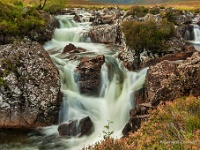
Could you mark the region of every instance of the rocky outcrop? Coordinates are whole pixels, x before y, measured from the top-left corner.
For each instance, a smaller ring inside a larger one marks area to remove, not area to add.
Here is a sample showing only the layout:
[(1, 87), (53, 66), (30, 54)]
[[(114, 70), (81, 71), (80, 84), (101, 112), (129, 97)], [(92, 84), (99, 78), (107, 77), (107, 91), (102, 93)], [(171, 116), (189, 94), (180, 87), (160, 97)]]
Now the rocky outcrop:
[(86, 117), (82, 118), (79, 122), (79, 120), (72, 120), (68, 122), (60, 124), (58, 128), (59, 136), (64, 137), (70, 137), (68, 138), (72, 137), (77, 136), (81, 137), (82, 136), (91, 134), (93, 129), (93, 124), (90, 118), (91, 117)]
[[(136, 56), (134, 50), (127, 49), (123, 49), (119, 54), (118, 56), (119, 58), (122, 62), (125, 67), (129, 70), (138, 70), (142, 68), (148, 67), (156, 64), (162, 61), (167, 60), (171, 61), (184, 60), (192, 55), (196, 50), (193, 46), (185, 46), (185, 41), (179, 44), (171, 41), (167, 41), (170, 42), (171, 42), (172, 47), (168, 50), (169, 54), (163, 54), (162, 56), (158, 56), (160, 55), (156, 53), (154, 54), (148, 51), (145, 51), (141, 53), (140, 54), (138, 57)], [(173, 46), (174, 43), (174, 48)]]
[(60, 84), (58, 71), (51, 60), (48, 54), (41, 45), (35, 42), (31, 42), (28, 40), (24, 40), (20, 43), (17, 43), (8, 45), (4, 45), (0, 46), (0, 111), (0, 128), (21, 128), (25, 129), (38, 127), (43, 126), (51, 125), (58, 122), (57, 121), (61, 99), (60, 90)]
[(180, 52), (172, 54), (167, 54), (161, 57), (153, 58), (147, 60), (142, 62), (140, 65), (141, 69), (142, 68), (149, 66), (152, 66), (162, 61), (166, 60), (171, 61), (186, 60), (187, 58), (192, 56), (192, 54), (197, 50), (192, 46), (186, 46), (183, 48), (185, 49)]
[(180, 97), (187, 96), (191, 94), (195, 96), (199, 96), (200, 94), (200, 77), (199, 79), (200, 71), (200, 53), (196, 52), (191, 57), (184, 61), (180, 63), (175, 63), (167, 61), (164, 61), (154, 66), (150, 67), (147, 73), (146, 85), (147, 87), (147, 93), (148, 101), (152, 103), (152, 105), (156, 105), (163, 101), (169, 100), (173, 100)]
[(76, 72), (76, 82), (78, 82), (81, 94), (82, 93), (88, 95), (98, 95), (100, 83), (101, 73), (101, 67), (105, 61), (105, 59), (104, 55), (98, 55), (95, 57), (91, 57), (93, 58), (86, 57), (82, 58), (82, 59), (77, 67)]
[(130, 132), (134, 132), (138, 130), (142, 122), (147, 121), (149, 115), (149, 111), (155, 109), (159, 103), (165, 103), (165, 101), (169, 101), (178, 98), (191, 95), (190, 94), (196, 96), (200, 96), (200, 59), (200, 52), (196, 52), (191, 56), (186, 59), (179, 62), (173, 62), (165, 60), (155, 65), (150, 67), (147, 73), (145, 87), (135, 92), (134, 94), (136, 102), (136, 107), (130, 111), (130, 118), (129, 122), (124, 128), (122, 132), (125, 136)]

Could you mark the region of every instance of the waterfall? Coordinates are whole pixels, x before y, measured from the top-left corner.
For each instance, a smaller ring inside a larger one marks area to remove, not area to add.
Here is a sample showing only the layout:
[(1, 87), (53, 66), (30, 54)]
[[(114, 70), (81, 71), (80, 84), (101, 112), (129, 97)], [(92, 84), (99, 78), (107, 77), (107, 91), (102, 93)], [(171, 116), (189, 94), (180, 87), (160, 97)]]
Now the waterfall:
[[(113, 137), (118, 138), (122, 136), (121, 131), (129, 119), (129, 110), (134, 107), (133, 96), (133, 92), (141, 87), (144, 82), (147, 68), (144, 69), (138, 72), (131, 72), (126, 70), (117, 58), (120, 46), (108, 46), (103, 44), (91, 43), (84, 37), (87, 33), (90, 26), (90, 22), (80, 23), (73, 22), (73, 15), (56, 16), (60, 23), (60, 28), (56, 29), (52, 40), (46, 43), (44, 47), (49, 53), (53, 61), (59, 70), (61, 82), (61, 90), (63, 94), (63, 100), (59, 118), (60, 123), (69, 121), (75, 119), (80, 119), (89, 115), (94, 125), (94, 132), (90, 136), (78, 138), (76, 137), (69, 139), (63, 139), (67, 145), (68, 149), (80, 149), (83, 147), (103, 139), (103, 131), (105, 130), (104, 126), (107, 125), (108, 121), (114, 122), (110, 126), (110, 130), (114, 132)], [(75, 81), (74, 77), (76, 76), (75, 70), (81, 58), (85, 56), (94, 56), (102, 53), (105, 57), (105, 62), (101, 68), (101, 82), (98, 96), (87, 96), (80, 93), (79, 86)], [(75, 54), (63, 54), (62, 52), (65, 46), (70, 43), (71, 43), (78, 47), (86, 49), (86, 52)], [(49, 127), (44, 129), (44, 133), (49, 135), (57, 133), (55, 126), (51, 128)], [(79, 59), (71, 59), (75, 57)]]
[(200, 43), (200, 26), (198, 25), (194, 25), (194, 41)]
[(196, 44), (200, 44), (200, 26), (196, 24), (192, 24), (193, 31), (192, 29), (192, 31), (186, 30), (184, 37), (187, 41), (189, 43)]

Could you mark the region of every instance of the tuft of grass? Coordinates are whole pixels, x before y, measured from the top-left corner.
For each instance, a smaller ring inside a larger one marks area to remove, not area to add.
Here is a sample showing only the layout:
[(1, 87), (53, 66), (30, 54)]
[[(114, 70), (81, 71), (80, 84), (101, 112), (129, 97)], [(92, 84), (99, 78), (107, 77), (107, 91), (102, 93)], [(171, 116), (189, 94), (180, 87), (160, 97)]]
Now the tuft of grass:
[(143, 123), (141, 127), (136, 133), (132, 134), (127, 138), (119, 139), (120, 140), (115, 140), (111, 138), (105, 140), (97, 143), (93, 146), (91, 146), (87, 149), (102, 150), (139, 150), (154, 149), (161, 150), (165, 149), (186, 150), (190, 149), (194, 150), (198, 150), (200, 147), (200, 99), (196, 98), (192, 96), (190, 96), (186, 98), (180, 98), (171, 102), (166, 102), (166, 104), (160, 105), (159, 104), (158, 108), (150, 113), (151, 115), (150, 119), (147, 122)]

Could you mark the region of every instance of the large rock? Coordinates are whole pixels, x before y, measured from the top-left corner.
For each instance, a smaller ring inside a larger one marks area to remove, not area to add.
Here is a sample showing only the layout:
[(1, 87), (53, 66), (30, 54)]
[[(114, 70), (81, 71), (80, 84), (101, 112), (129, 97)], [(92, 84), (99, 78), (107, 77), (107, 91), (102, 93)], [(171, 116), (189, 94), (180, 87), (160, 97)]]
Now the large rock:
[(108, 44), (120, 44), (121, 46), (122, 42), (122, 33), (119, 25), (118, 24), (115, 24), (111, 25), (104, 25), (94, 26), (90, 29), (89, 36), (91, 38), (92, 42)]
[(98, 55), (95, 57), (91, 57), (93, 58), (86, 57), (82, 58), (82, 59), (77, 67), (76, 72), (77, 76), (76, 77), (76, 82), (78, 82), (81, 94), (82, 93), (88, 95), (98, 95), (100, 83), (101, 75), (101, 68), (104, 62), (105, 62), (105, 58), (104, 55)]
[(48, 54), (41, 45), (35, 42), (30, 42), (29, 40), (25, 40), (20, 43), (5, 45), (0, 46), (0, 111), (0, 128), (34, 128), (40, 126), (44, 126), (51, 125), (58, 122), (57, 121), (61, 99), (60, 90), (60, 84), (58, 71), (51, 60)]
[(82, 137), (80, 136), (88, 135), (92, 132), (93, 126), (93, 124), (90, 118), (91, 117), (86, 117), (82, 118), (79, 122), (79, 120), (72, 120), (68, 122), (60, 124), (58, 128), (59, 136), (72, 137), (77, 136)]
[(162, 101), (173, 100), (180, 97), (187, 96), (191, 94), (195, 96), (200, 96), (200, 53), (196, 52), (191, 57), (184, 61), (179, 63), (176, 63), (168, 61), (164, 61), (154, 66), (150, 67), (147, 73), (146, 83), (147, 89), (147, 95), (148, 101), (153, 104), (151, 105), (156, 105), (160, 103)]

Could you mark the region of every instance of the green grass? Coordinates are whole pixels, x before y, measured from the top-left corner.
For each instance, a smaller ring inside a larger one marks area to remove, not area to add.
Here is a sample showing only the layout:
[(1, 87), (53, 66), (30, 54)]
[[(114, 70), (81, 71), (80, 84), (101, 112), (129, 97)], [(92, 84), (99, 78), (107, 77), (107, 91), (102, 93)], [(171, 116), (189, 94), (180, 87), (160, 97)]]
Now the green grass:
[(177, 99), (172, 102), (168, 102), (164, 105), (159, 105), (158, 108), (150, 113), (151, 115), (150, 119), (147, 122), (143, 123), (141, 127), (136, 133), (132, 134), (127, 138), (117, 140), (111, 139), (112, 138), (97, 143), (93, 146), (92, 146), (87, 149), (102, 150), (147, 150), (151, 149), (156, 150), (166, 150), (170, 149), (175, 150), (198, 150), (200, 147), (200, 99), (190, 96), (191, 97)]

